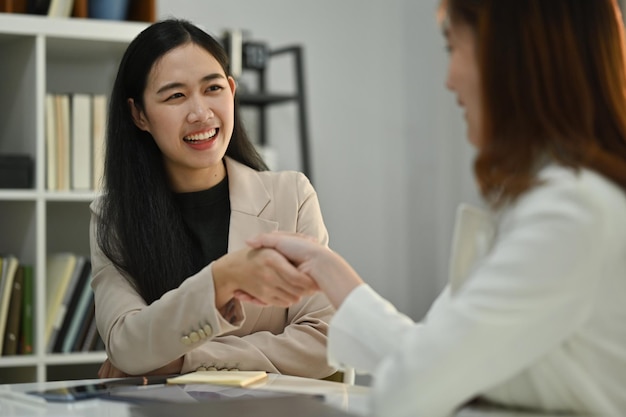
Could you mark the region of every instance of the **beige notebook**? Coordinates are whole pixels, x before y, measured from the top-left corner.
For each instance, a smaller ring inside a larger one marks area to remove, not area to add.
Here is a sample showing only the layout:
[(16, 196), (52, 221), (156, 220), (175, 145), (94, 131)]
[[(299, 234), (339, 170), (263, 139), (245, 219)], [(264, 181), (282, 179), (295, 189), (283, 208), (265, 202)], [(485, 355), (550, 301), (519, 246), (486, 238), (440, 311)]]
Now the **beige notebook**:
[(254, 383), (263, 381), (267, 379), (267, 373), (264, 371), (198, 371), (167, 379), (167, 384), (212, 384), (234, 386), (244, 387)]

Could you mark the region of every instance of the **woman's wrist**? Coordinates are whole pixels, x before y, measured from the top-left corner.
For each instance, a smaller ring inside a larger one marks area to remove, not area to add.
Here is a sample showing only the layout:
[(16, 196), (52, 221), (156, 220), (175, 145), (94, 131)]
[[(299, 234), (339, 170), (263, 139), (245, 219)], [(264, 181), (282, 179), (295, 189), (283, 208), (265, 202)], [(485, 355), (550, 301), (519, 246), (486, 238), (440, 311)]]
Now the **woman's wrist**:
[(222, 258), (221, 258), (213, 262), (212, 267), (212, 272), (215, 296), (215, 305), (218, 310), (223, 307), (232, 299), (237, 288), (236, 287), (231, 279), (229, 279), (227, 269)]
[(317, 283), (321, 291), (325, 293), (330, 302), (335, 308), (339, 308), (347, 296), (357, 287), (363, 283), (361, 278), (345, 259), (329, 249), (328, 253), (318, 259), (317, 265), (313, 268), (315, 272), (313, 278)]

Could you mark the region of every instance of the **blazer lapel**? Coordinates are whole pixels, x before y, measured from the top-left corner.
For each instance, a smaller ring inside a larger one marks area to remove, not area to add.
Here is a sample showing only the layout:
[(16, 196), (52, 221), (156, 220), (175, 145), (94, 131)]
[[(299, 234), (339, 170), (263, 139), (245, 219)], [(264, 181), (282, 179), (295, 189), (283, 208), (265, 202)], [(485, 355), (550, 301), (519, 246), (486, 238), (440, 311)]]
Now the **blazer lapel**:
[(478, 261), (484, 257), (492, 247), (496, 232), (496, 227), (491, 216), (487, 211), (465, 204), (461, 204), (457, 211), (456, 224), (453, 239), (449, 272), (449, 280), (451, 292), (454, 295), (462, 285)]
[(259, 234), (278, 230), (278, 222), (272, 219), (263, 218), (264, 210), (271, 201), (272, 196), (259, 176), (258, 172), (227, 157), (225, 157), (226, 165), (229, 181), (229, 189), (231, 209), (231, 213), (229, 234), (228, 251), (235, 251), (245, 246), (245, 240)]

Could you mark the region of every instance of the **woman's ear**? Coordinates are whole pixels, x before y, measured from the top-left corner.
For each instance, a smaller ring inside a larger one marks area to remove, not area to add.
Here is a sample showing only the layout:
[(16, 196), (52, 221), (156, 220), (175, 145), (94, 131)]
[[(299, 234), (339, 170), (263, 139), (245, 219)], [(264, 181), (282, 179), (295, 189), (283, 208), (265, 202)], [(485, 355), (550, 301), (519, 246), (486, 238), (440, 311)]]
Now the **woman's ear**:
[(134, 98), (128, 98), (128, 104), (130, 112), (131, 112), (132, 118), (136, 126), (141, 130), (145, 131), (149, 131), (147, 122), (145, 116), (144, 112), (138, 108), (138, 107), (134, 102)]
[(237, 87), (236, 82), (232, 76), (228, 76), (228, 82), (233, 96), (235, 95), (236, 87)]

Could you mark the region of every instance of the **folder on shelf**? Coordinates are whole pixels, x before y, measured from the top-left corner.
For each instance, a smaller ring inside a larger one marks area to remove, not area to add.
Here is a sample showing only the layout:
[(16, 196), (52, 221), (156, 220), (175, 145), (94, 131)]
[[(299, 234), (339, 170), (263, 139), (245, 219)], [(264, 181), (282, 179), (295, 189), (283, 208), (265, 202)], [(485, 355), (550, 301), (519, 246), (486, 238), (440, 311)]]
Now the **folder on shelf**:
[(263, 381), (267, 379), (267, 373), (264, 371), (197, 371), (167, 379), (167, 384), (208, 384), (223, 385), (243, 387), (247, 386), (251, 384)]

